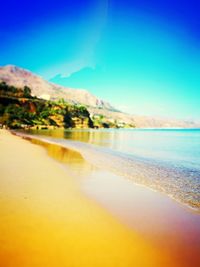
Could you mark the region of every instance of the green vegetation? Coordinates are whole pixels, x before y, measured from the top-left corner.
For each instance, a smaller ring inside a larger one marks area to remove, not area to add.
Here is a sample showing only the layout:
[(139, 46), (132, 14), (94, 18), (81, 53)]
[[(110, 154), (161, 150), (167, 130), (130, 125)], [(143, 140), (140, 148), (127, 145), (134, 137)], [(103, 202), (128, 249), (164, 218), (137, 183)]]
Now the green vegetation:
[(132, 125), (126, 124), (123, 122), (117, 121), (111, 118), (108, 118), (103, 115), (99, 114), (94, 114), (91, 116), (86, 107), (82, 105), (75, 105), (68, 103), (63, 99), (55, 101), (46, 100), (31, 96), (31, 89), (25, 85), (23, 89), (8, 85), (4, 82), (0, 82), (0, 126), (14, 129), (25, 128), (36, 128), (40, 129), (60, 127), (65, 128), (122, 128), (135, 127)]
[(0, 85), (0, 122), (1, 126), (5, 126), (9, 128), (28, 128), (32, 127), (41, 128), (57, 127), (74, 128), (84, 128), (93, 127), (93, 123), (90, 118), (90, 114), (84, 106), (76, 105), (72, 105), (66, 102), (62, 99), (58, 101), (48, 101), (31, 96), (31, 89), (26, 86), (22, 89), (7, 85), (6, 83), (2, 82)]

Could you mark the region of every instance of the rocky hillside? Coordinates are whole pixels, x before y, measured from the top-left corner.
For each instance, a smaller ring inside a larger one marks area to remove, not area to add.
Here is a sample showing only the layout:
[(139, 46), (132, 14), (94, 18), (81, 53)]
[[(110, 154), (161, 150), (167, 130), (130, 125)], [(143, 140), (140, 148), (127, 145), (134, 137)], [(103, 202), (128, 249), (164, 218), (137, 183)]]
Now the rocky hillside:
[(0, 82), (0, 127), (7, 127), (11, 129), (28, 129), (32, 128), (39, 129), (54, 129), (59, 127), (64, 128), (93, 128), (93, 122), (90, 117), (89, 113), (85, 106), (69, 104), (63, 100), (54, 101), (41, 99), (31, 95), (31, 89), (25, 85), (24, 88), (16, 88), (16, 87), (7, 85), (5, 82)]
[(113, 110), (113, 107), (108, 103), (96, 97), (90, 93), (86, 90), (80, 89), (75, 89), (63, 87), (46, 81), (40, 77), (24, 69), (12, 65), (8, 65), (0, 68), (0, 82), (2, 81), (6, 82), (6, 84), (14, 86), (20, 88), (27, 86), (31, 88), (32, 94), (40, 98), (44, 99), (49, 100), (49, 99), (54, 100), (63, 98), (66, 101), (74, 103), (78, 103), (93, 107), (106, 109)]
[(45, 80), (29, 71), (23, 69), (12, 65), (8, 65), (0, 68), (0, 82), (2, 81), (10, 85), (20, 88), (24, 88), (24, 86), (28, 86), (31, 90), (33, 95), (43, 99), (49, 100), (54, 100), (63, 99), (68, 102), (75, 104), (84, 104), (90, 112), (90, 116), (95, 119), (99, 124), (99, 119), (101, 119), (101, 123), (111, 124), (115, 124), (123, 127), (126, 124), (140, 128), (171, 128), (175, 127), (186, 128), (200, 128), (200, 122), (187, 121), (179, 120), (172, 120), (157, 118), (146, 116), (132, 115), (121, 112), (112, 107), (110, 104), (98, 98), (90, 93), (86, 90), (68, 88), (45, 81)]

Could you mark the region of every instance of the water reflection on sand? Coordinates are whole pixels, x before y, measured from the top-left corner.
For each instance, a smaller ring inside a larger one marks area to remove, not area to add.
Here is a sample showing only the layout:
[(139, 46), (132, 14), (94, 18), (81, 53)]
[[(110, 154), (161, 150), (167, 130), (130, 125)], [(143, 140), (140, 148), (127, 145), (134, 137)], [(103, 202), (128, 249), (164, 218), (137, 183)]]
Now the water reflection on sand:
[[(156, 193), (144, 187), (138, 186), (128, 180), (102, 169), (98, 169), (88, 162), (77, 152), (52, 144), (47, 144), (37, 140), (32, 140), (32, 142), (42, 145), (46, 148), (49, 155), (55, 159), (60, 161), (73, 171), (74, 177), (79, 177), (79, 184), (80, 188), (86, 195), (95, 200), (104, 208), (114, 215), (118, 220), (143, 236), (160, 248), (172, 258), (174, 262), (174, 266), (200, 266), (200, 216), (192, 212), (160, 193)], [(106, 142), (108, 132), (103, 132), (94, 136), (86, 131), (69, 132), (58, 131), (45, 134), (60, 138), (64, 136), (73, 140), (85, 141), (91, 143)]]

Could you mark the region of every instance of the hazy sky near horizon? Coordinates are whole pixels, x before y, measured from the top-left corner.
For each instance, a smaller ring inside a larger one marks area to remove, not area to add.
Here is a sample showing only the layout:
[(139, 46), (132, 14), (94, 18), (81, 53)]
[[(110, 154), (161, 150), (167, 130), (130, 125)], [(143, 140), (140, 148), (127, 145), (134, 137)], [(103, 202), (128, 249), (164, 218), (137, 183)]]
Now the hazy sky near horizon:
[(101, 98), (107, 100), (120, 109), (135, 114), (139, 114), (190, 119), (200, 119), (200, 15), (200, 4), (198, 0), (183, 1), (179, 0), (131, 0), (65, 0), (47, 1), (31, 0), (27, 1), (13, 0), (1, 2), (0, 31), (0, 65), (13, 64), (30, 70), (53, 82), (69, 87), (84, 88)]

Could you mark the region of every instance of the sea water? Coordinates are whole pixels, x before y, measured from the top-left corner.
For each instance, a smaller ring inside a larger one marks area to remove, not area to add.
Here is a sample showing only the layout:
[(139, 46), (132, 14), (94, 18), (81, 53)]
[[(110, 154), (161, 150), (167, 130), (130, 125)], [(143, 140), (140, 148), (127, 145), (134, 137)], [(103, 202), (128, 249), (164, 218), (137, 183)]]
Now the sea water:
[(70, 130), (62, 131), (58, 130), (50, 131), (37, 131), (37, 135), (44, 139), (79, 151), (85, 158), (96, 166), (112, 171), (131, 180), (136, 183), (145, 185), (153, 189), (164, 193), (182, 203), (200, 212), (200, 129), (113, 129), (103, 130)]

